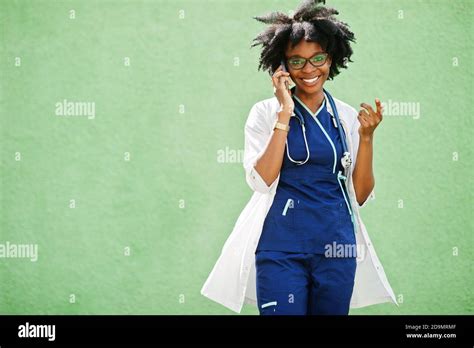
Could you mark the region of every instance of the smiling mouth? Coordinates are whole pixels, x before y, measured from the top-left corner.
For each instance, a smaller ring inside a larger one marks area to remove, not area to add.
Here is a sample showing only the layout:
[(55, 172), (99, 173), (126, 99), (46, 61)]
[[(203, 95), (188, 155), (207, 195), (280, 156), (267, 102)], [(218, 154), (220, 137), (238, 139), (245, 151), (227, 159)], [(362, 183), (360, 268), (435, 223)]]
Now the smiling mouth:
[(302, 79), (305, 83), (310, 84), (312, 84), (316, 82), (320, 77), (321, 76), (316, 76), (315, 78), (311, 79)]

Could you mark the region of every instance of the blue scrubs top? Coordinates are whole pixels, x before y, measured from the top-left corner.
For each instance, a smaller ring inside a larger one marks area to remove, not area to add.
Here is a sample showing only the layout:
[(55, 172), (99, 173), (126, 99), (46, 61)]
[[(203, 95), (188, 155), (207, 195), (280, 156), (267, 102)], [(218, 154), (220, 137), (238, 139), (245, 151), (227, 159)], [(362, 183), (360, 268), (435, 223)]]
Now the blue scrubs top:
[(341, 161), (343, 150), (339, 132), (334, 126), (331, 114), (327, 111), (325, 99), (316, 114), (312, 114), (311, 110), (305, 106), (303, 102), (294, 95), (295, 104), (305, 120), (306, 134), (310, 156), (308, 161), (302, 165), (298, 165), (290, 161), (287, 155), (288, 147), (291, 158), (296, 161), (306, 160), (307, 155), (302, 128), (297, 117), (291, 117), (289, 130), (279, 181), (273, 203), (265, 219), (257, 250), (266, 250), (323, 254), (327, 249), (327, 245), (341, 244), (350, 246), (355, 251), (355, 242), (354, 227), (342, 189), (348, 197), (344, 181), (338, 180), (337, 175), (340, 170), (344, 173)]

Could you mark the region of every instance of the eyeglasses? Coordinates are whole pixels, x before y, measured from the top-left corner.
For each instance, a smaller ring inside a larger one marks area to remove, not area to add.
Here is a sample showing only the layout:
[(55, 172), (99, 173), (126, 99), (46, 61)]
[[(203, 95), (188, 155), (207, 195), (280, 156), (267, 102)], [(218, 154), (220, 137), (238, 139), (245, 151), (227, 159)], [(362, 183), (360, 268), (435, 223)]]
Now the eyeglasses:
[(306, 64), (309, 61), (312, 66), (317, 67), (321, 66), (325, 64), (329, 53), (325, 53), (321, 52), (308, 59), (300, 57), (292, 57), (287, 60), (288, 64), (292, 69), (299, 70), (303, 68)]

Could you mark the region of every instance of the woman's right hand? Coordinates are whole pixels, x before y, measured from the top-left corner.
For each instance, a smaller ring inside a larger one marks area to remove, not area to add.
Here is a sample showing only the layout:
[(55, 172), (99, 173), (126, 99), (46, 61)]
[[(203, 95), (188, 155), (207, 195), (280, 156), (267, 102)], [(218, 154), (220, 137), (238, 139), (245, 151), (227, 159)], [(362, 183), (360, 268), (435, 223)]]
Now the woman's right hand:
[(294, 102), (291, 95), (291, 90), (287, 88), (285, 82), (290, 83), (290, 73), (283, 71), (281, 64), (272, 76), (272, 80), (274, 88), (274, 93), (278, 100), (283, 110), (294, 110)]

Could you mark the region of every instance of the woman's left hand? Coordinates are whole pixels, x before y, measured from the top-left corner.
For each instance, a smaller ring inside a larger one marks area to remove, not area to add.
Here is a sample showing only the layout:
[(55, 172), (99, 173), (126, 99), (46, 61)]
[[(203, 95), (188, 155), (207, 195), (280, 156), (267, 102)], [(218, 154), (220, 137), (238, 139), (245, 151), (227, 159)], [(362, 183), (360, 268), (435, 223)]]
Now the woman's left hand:
[(380, 100), (375, 98), (376, 111), (368, 104), (362, 102), (360, 106), (364, 108), (359, 111), (358, 117), (360, 124), (359, 130), (358, 130), (360, 138), (363, 139), (368, 140), (372, 139), (375, 128), (379, 125), (383, 118), (382, 114), (383, 110)]

